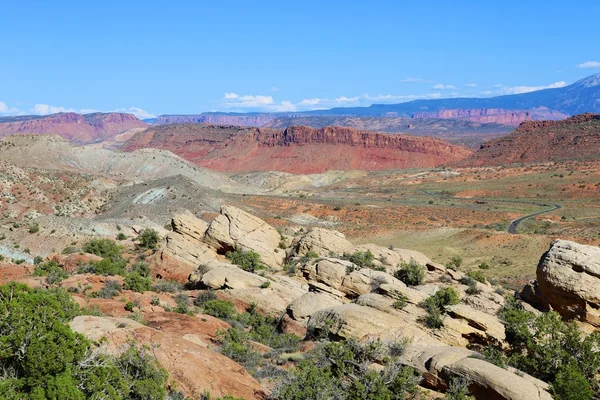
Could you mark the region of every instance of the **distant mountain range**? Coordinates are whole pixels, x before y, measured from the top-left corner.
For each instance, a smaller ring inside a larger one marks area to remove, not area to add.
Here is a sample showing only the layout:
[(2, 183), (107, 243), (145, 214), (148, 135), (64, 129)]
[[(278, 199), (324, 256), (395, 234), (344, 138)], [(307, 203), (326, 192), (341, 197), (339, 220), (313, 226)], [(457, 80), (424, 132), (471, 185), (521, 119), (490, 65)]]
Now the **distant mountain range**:
[(164, 115), (157, 118), (156, 124), (177, 123), (191, 123), (233, 124), (243, 126), (263, 126), (279, 118), (288, 118), (314, 116), (375, 117), (437, 118), (467, 119), (473, 122), (502, 124), (515, 126), (524, 121), (533, 120), (557, 120), (567, 118), (568, 116), (588, 112), (600, 112), (600, 73), (580, 80), (570, 85), (560, 88), (548, 89), (520, 94), (508, 95), (486, 98), (455, 98), (428, 100), (418, 100), (397, 104), (374, 104), (368, 107), (349, 107), (301, 112), (273, 113), (233, 113), (213, 112), (196, 115)]

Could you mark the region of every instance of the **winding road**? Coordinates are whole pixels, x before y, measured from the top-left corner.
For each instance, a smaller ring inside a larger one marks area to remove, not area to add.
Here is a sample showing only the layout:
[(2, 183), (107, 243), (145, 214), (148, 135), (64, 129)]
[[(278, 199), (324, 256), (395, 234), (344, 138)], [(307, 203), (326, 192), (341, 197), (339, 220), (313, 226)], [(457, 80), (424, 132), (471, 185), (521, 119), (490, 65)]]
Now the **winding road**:
[[(552, 207), (552, 208), (540, 211), (535, 213), (529, 214), (514, 220), (509, 224), (507, 231), (512, 234), (518, 234), (518, 225), (524, 221), (530, 218), (547, 213), (563, 208), (561, 204), (552, 204), (532, 202), (527, 201), (511, 200), (496, 199), (478, 198), (480, 199), (472, 198), (466, 199), (452, 198), (458, 200), (467, 200), (471, 201), (476, 200), (489, 201), (504, 202), (526, 204), (530, 204), (542, 207)], [(421, 192), (428, 195), (441, 197), (442, 196), (438, 193), (431, 192), (420, 189)]]
[(552, 208), (534, 213), (524, 216), (512, 221), (508, 227), (508, 232), (512, 234), (516, 234), (518, 233), (517, 229), (519, 224), (525, 220), (533, 217), (553, 211), (554, 211), (559, 209), (563, 207), (559, 204), (546, 204), (530, 203), (542, 206), (552, 206)]

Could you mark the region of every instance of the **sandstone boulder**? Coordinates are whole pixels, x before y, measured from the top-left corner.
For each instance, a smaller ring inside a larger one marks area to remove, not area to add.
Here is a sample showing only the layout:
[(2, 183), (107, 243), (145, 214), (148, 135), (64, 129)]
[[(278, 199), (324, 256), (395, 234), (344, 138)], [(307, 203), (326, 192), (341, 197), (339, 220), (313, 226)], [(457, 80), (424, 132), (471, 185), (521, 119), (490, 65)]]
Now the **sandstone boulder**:
[(384, 340), (396, 338), (399, 334), (414, 343), (422, 343), (430, 345), (441, 345), (441, 342), (434, 338), (414, 323), (414, 318), (405, 317), (398, 313), (394, 314), (381, 311), (371, 307), (351, 303), (320, 310), (312, 314), (308, 322), (308, 331), (317, 334), (329, 334), (332, 338), (341, 339), (347, 339), (354, 338), (360, 340), (369, 337), (379, 337)]
[(536, 274), (539, 288), (539, 300), (541, 304), (558, 312), (566, 319), (575, 319), (587, 322), (600, 328), (600, 292), (598, 288), (600, 284), (600, 248), (593, 246), (582, 245), (571, 241), (563, 240), (555, 240), (551, 245), (549, 250), (543, 255), (538, 265)]
[(320, 310), (343, 304), (340, 300), (326, 294), (322, 294), (313, 292), (308, 292), (291, 302), (287, 308), (287, 314), (294, 320), (305, 326), (308, 322), (310, 315)]
[(252, 215), (235, 207), (226, 205), (221, 207), (221, 214), (211, 223), (206, 232), (204, 240), (207, 244), (222, 252), (233, 249), (237, 247), (247, 251), (255, 251), (260, 255), (263, 263), (268, 266), (275, 269), (281, 269), (285, 258), (285, 252), (278, 247), (281, 239), (280, 235), (277, 230), (259, 218)]
[(299, 255), (303, 255), (311, 251), (322, 257), (328, 257), (332, 255), (337, 256), (341, 255), (345, 252), (352, 250), (353, 245), (345, 237), (345, 235), (340, 232), (332, 230), (328, 230), (323, 228), (315, 227), (310, 230), (309, 232), (302, 236), (295, 238), (292, 244), (295, 253)]
[(354, 264), (349, 261), (335, 258), (324, 258), (320, 259), (312, 260), (302, 267), (301, 268), (302, 274), (307, 281), (312, 282), (317, 282), (322, 283), (334, 289), (339, 290), (346, 275), (348, 270), (354, 268)]
[(446, 346), (428, 346), (417, 344), (410, 344), (401, 357), (401, 361), (421, 372), (424, 377), (422, 384), (427, 387), (438, 390), (446, 390), (452, 378), (462, 378), (468, 382), (470, 392), (479, 400), (551, 400), (552, 396), (547, 392), (548, 384), (533, 378), (517, 374), (513, 371), (498, 367), (484, 360), (476, 358), (476, 353), (466, 349)]

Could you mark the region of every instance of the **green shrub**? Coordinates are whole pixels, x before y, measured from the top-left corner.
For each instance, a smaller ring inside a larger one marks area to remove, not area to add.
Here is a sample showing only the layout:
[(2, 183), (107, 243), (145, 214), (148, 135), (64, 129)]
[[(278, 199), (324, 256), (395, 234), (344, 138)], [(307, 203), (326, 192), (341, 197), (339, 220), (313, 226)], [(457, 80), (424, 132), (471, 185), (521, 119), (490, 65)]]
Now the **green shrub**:
[(590, 400), (594, 397), (594, 392), (590, 386), (589, 382), (584, 378), (577, 365), (573, 364), (568, 364), (557, 373), (554, 381), (552, 382), (550, 390), (556, 400)]
[[(369, 341), (362, 344), (352, 340), (338, 343), (327, 343), (319, 346), (312, 352), (307, 355), (308, 359), (299, 363), (297, 367), (286, 374), (273, 391), (274, 398), (285, 400), (326, 399), (355, 400), (413, 400), (422, 399), (418, 385), (421, 379), (412, 368), (402, 366), (396, 362), (396, 357), (391, 354), (385, 344), (379, 340)], [(381, 370), (376, 371), (365, 367), (379, 359), (389, 359)]]
[(236, 310), (234, 304), (228, 301), (220, 300), (210, 300), (204, 303), (204, 313), (215, 317), (221, 319), (228, 319), (232, 317), (236, 314)]
[(125, 289), (130, 290), (141, 293), (150, 290), (152, 283), (151, 279), (147, 277), (142, 276), (137, 272), (131, 272), (125, 276)]
[(80, 311), (65, 290), (31, 289), (21, 284), (12, 283), (0, 286), (0, 339), (0, 365), (3, 371), (11, 371), (0, 382), (0, 399), (86, 399), (99, 398), (122, 399), (163, 399), (166, 394), (167, 374), (154, 359), (141, 350), (131, 347), (118, 358), (94, 352), (90, 343), (83, 335), (73, 332), (68, 324)]
[(158, 232), (153, 229), (148, 228), (141, 231), (138, 237), (139, 246), (143, 248), (150, 249), (155, 249), (161, 239)]
[(240, 329), (236, 328), (230, 328), (226, 330), (221, 330), (217, 332), (217, 339), (221, 344), (221, 353), (239, 363), (247, 370), (252, 373), (255, 372), (260, 358), (260, 355), (254, 351), (248, 343), (248, 337), (247, 333)]
[(423, 321), (427, 327), (431, 328), (432, 329), (439, 329), (444, 326), (443, 325), (443, 316), (442, 312), (438, 309), (428, 309), (428, 314), (424, 317)]
[(408, 263), (400, 264), (394, 274), (396, 278), (400, 280), (409, 286), (415, 286), (420, 285), (423, 283), (425, 275), (425, 268), (417, 263), (412, 257)]
[(271, 281), (268, 281), (268, 280), (264, 282), (260, 285), (260, 288), (266, 289), (264, 288), (269, 288), (271, 284)]
[(198, 295), (194, 301), (195, 305), (200, 307), (204, 306), (205, 303), (209, 301), (216, 300), (217, 297), (215, 292), (211, 289), (206, 290), (208, 291), (198, 294)]
[(406, 296), (402, 295), (400, 295), (400, 296), (392, 305), (393, 308), (398, 310), (402, 309), (406, 306), (408, 302)]
[(480, 262), (479, 268), (485, 270), (487, 270), (491, 268), (491, 266), (486, 262), (482, 262), (481, 264)]
[(45, 276), (47, 283), (51, 285), (60, 282), (68, 277), (69, 275), (59, 263), (54, 260), (52, 260), (45, 263), (37, 265), (34, 270), (34, 276)]
[[(550, 312), (537, 315), (523, 310), (513, 298), (508, 298), (499, 315), (505, 324), (506, 340), (510, 347), (508, 354), (509, 364), (529, 374), (547, 382), (553, 382), (558, 379), (560, 372), (562, 378), (573, 374), (572, 370), (576, 368), (583, 377), (594, 389), (599, 387), (597, 377), (600, 372), (600, 333), (596, 331), (589, 335), (584, 337), (574, 323), (565, 323), (557, 312)], [(561, 386), (562, 382), (557, 385)]]
[(129, 301), (129, 302), (126, 303), (124, 307), (126, 311), (132, 312), (135, 307), (134, 303)]
[(188, 296), (184, 293), (180, 293), (176, 295), (174, 299), (177, 305), (175, 309), (174, 308), (174, 312), (182, 314), (190, 314), (191, 312), (189, 308), (189, 300)]
[(129, 272), (137, 272), (140, 276), (145, 277), (150, 277), (151, 272), (150, 268), (148, 264), (142, 261), (137, 261), (139, 262), (135, 262), (129, 269)]
[(44, 258), (38, 255), (34, 257), (34, 265), (38, 265), (44, 262)]
[(460, 298), (458, 294), (454, 288), (450, 287), (446, 287), (441, 289), (440, 289), (433, 295), (424, 300), (421, 304), (423, 307), (429, 310), (435, 309), (439, 311), (444, 311), (445, 307), (453, 305), (460, 303)]
[(121, 232), (117, 234), (116, 239), (120, 241), (126, 240), (127, 238), (127, 236), (123, 233)]
[(38, 223), (35, 223), (31, 225), (30, 224), (28, 232), (31, 234), (34, 234), (39, 232), (40, 228)]
[(154, 306), (158, 306), (160, 304), (160, 300), (158, 296), (154, 295), (154, 297), (153, 295), (150, 301), (150, 304)]
[(113, 240), (107, 239), (94, 239), (85, 243), (82, 249), (84, 252), (92, 254), (115, 261), (119, 261), (122, 260), (121, 255), (123, 248), (117, 244)]
[(114, 280), (108, 280), (108, 278), (105, 282), (104, 287), (99, 291), (95, 293), (95, 297), (110, 299), (120, 294), (122, 287), (118, 281)]
[(61, 254), (67, 255), (68, 254), (72, 254), (77, 252), (77, 249), (71, 246), (66, 246), (61, 252)]
[(446, 264), (446, 267), (449, 269), (455, 270), (455, 271), (459, 269), (463, 262), (463, 260), (461, 256), (457, 255), (455, 256), (453, 256), (450, 261)]
[(151, 290), (160, 293), (175, 293), (181, 290), (183, 286), (179, 282), (170, 280), (159, 280), (152, 286)]
[(488, 281), (487, 280), (483, 272), (479, 270), (472, 270), (467, 273), (467, 276), (478, 282), (482, 283), (486, 283)]
[(120, 261), (114, 261), (109, 258), (104, 258), (103, 260), (86, 265), (79, 266), (78, 273), (92, 273), (100, 275), (125, 275), (126, 271), (126, 261), (121, 259)]
[(242, 269), (246, 271), (253, 272), (266, 268), (262, 263), (260, 259), (260, 255), (253, 251), (247, 251), (239, 249), (235, 249), (237, 250), (227, 252), (225, 256), (234, 264), (239, 266)]
[(476, 281), (472, 279), (471, 279), (468, 284), (468, 288), (466, 289), (466, 293), (469, 295), (476, 295), (481, 293), (482, 291), (478, 286)]
[(343, 253), (342, 259), (345, 259), (351, 262), (360, 268), (373, 268), (374, 255), (368, 250), (364, 252), (360, 251), (357, 251), (351, 254), (347, 253)]
[(446, 400), (475, 400), (475, 398), (469, 395), (468, 384), (465, 380), (457, 378), (453, 378), (451, 382), (448, 390), (444, 398)]

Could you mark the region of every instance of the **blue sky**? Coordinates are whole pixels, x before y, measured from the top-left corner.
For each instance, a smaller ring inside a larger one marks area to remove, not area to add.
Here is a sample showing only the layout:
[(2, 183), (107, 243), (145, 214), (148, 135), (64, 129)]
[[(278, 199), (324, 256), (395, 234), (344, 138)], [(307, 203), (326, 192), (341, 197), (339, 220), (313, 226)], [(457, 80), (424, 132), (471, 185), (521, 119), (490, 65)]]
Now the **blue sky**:
[(0, 12), (0, 115), (41, 114), (69, 110), (86, 112), (119, 110), (132, 112), (141, 117), (172, 113), (198, 113), (206, 111), (287, 111), (400, 102), (421, 98), (499, 95), (567, 84), (600, 71), (600, 53), (598, 24), (599, 0), (455, 1), (222, 1), (66, 1), (4, 0)]

